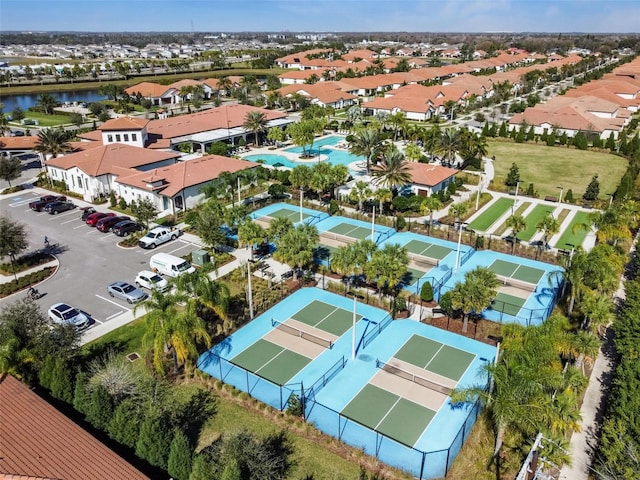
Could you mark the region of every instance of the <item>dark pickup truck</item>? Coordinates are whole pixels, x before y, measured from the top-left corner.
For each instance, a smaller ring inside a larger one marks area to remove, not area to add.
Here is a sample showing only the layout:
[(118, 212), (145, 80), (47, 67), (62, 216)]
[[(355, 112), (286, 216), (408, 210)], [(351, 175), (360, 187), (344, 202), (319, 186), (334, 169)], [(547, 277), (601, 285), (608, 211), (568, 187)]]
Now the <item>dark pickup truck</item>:
[(34, 211), (38, 212), (42, 211), (45, 206), (49, 203), (56, 201), (66, 201), (66, 196), (45, 195), (41, 197), (37, 200), (29, 203), (29, 208)]

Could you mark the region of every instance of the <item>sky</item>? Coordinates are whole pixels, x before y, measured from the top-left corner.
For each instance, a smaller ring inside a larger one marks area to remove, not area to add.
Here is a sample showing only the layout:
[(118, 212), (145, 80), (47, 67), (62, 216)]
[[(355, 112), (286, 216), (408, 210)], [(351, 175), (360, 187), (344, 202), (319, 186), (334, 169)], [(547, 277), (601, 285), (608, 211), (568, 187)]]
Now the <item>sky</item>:
[(133, 32), (163, 31), (172, 32), (235, 32), (239, 31), (302, 32), (540, 32), (628, 33), (640, 32), (640, 0), (125, 0), (0, 0), (0, 31), (54, 31)]

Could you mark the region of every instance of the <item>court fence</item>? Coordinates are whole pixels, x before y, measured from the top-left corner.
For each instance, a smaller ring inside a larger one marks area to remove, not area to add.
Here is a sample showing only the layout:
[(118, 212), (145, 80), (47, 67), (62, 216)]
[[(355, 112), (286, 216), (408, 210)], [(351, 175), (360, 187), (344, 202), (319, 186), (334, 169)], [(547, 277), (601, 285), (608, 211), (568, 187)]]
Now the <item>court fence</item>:
[(359, 351), (360, 348), (366, 348), (388, 325), (392, 323), (393, 319), (391, 313), (388, 313), (381, 321), (376, 324), (369, 322), (367, 326), (367, 330), (373, 324), (373, 328), (364, 334), (361, 341), (361, 345), (357, 347)]
[(480, 407), (478, 402), (462, 407), (470, 409), (461, 427), (453, 438), (448, 448), (435, 451), (423, 451), (393, 439), (355, 420), (345, 416), (339, 412), (319, 402), (313, 396), (306, 399), (304, 407), (306, 420), (322, 431), (350, 445), (361, 449), (367, 454), (373, 456), (382, 462), (405, 471), (421, 480), (445, 477), (468, 436), (479, 415)]

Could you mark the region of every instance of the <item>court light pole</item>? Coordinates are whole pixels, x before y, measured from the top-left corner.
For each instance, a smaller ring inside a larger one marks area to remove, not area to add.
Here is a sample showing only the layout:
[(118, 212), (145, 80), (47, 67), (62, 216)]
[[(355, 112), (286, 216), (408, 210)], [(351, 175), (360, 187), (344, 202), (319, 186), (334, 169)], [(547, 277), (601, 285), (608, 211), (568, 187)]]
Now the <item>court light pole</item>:
[(564, 190), (563, 186), (557, 186), (556, 189), (557, 187), (560, 191), (560, 193), (558, 203), (562, 203), (563, 191)]
[(302, 187), (300, 189), (300, 222), (303, 222), (303, 203), (304, 191)]
[(467, 223), (461, 222), (459, 222), (458, 227), (459, 231), (457, 247), (455, 264), (454, 273), (457, 273), (459, 266), (460, 257), (461, 243), (462, 232), (463, 228), (467, 225)]
[(373, 205), (372, 217), (371, 232), (371, 240), (375, 242), (374, 236), (375, 234), (375, 205)]
[(515, 209), (517, 205), (518, 199), (518, 193), (520, 181), (518, 181), (516, 185), (515, 193), (515, 197), (514, 202), (512, 206), (512, 216), (515, 215)]
[(248, 290), (248, 295), (249, 311), (250, 319), (253, 320), (254, 318), (253, 300), (252, 285), (252, 281), (251, 262), (247, 261), (248, 275), (248, 284), (247, 282)]
[(356, 295), (354, 290), (354, 292), (352, 292), (353, 296), (353, 307), (352, 330), (352, 360), (355, 360), (356, 356), (356, 319), (357, 315), (356, 311), (357, 307)]

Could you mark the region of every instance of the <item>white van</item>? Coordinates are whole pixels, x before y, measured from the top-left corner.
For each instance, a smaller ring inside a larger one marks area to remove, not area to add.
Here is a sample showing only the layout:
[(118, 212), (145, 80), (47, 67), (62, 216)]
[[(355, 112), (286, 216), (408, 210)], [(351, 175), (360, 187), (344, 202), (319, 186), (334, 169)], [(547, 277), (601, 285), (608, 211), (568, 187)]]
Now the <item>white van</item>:
[(165, 253), (157, 253), (150, 257), (150, 266), (152, 271), (172, 277), (176, 277), (181, 274), (186, 272), (188, 273), (192, 273), (196, 270), (190, 263), (179, 257)]

